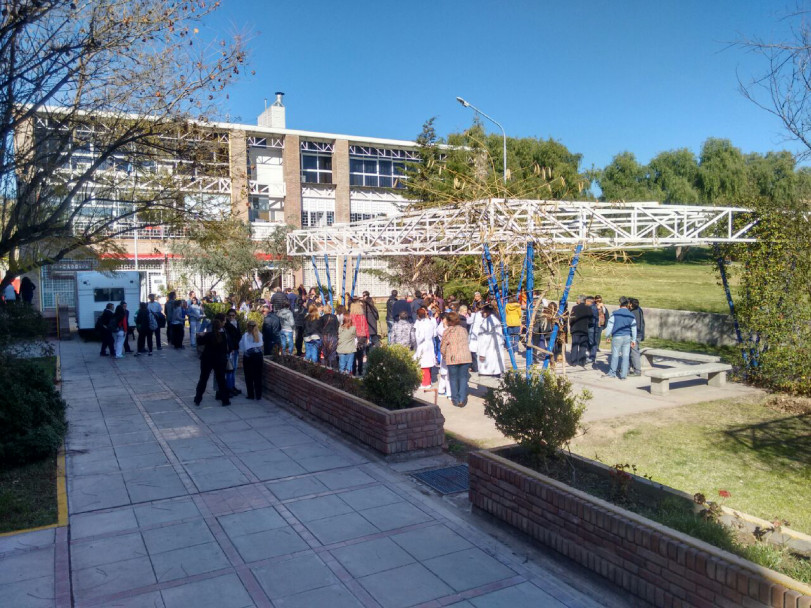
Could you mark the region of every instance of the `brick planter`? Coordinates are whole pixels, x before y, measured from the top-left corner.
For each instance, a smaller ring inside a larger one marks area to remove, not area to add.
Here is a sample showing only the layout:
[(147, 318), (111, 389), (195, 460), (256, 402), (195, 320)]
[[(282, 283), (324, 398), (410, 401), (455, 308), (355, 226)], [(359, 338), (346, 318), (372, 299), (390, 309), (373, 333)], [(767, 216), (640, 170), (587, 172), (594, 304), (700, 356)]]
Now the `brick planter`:
[(755, 564), (578, 490), (510, 461), (494, 452), (480, 451), (469, 455), (470, 499), (474, 507), (516, 528), (613, 582), (653, 606), (735, 607), (740, 606), (794, 608), (811, 607), (811, 588), (786, 576)]
[(438, 405), (421, 405), (403, 410), (389, 410), (330, 386), (324, 383), (265, 359), (263, 373), (263, 385), (266, 390), (308, 413), (353, 437), (368, 446), (389, 457), (405, 456), (440, 452), (444, 444), (444, 418)]

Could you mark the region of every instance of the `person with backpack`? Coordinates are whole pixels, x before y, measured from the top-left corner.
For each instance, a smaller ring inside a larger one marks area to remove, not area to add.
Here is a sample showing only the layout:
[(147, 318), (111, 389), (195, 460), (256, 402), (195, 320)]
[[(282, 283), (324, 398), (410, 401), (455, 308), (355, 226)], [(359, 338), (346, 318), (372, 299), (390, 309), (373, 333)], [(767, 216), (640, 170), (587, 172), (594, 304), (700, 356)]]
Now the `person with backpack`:
[(194, 404), (199, 406), (210, 375), (213, 370), (218, 391), (216, 398), (222, 401), (222, 406), (230, 406), (230, 394), (228, 390), (225, 375), (226, 362), (228, 357), (228, 343), (223, 324), (223, 316), (219, 313), (212, 322), (211, 331), (198, 334), (197, 342), (204, 347), (200, 359), (201, 370), (195, 393)]
[[(139, 309), (135, 316), (135, 324), (138, 331), (138, 338), (135, 356), (142, 354), (147, 354), (152, 357), (153, 345), (153, 333), (157, 328), (157, 322), (152, 314), (149, 310), (146, 302), (139, 303)], [(148, 351), (144, 348), (148, 343)]]
[[(149, 294), (148, 297), (149, 301), (147, 305), (148, 309), (155, 319), (157, 324), (157, 327), (154, 333), (157, 350), (162, 350), (161, 339), (161, 334), (160, 330), (166, 326), (166, 318), (162, 310), (161, 304), (157, 302), (155, 294)], [(167, 337), (167, 343), (168, 341), (168, 335)]]
[(121, 301), (114, 313), (110, 326), (110, 330), (113, 335), (115, 348), (115, 359), (124, 359), (124, 352), (125, 340), (129, 329), (128, 325), (129, 317), (129, 313), (127, 310), (127, 302)]
[(638, 298), (629, 298), (629, 309), (635, 318), (637, 326), (637, 337), (636, 342), (632, 345), (630, 353), (630, 375), (635, 376), (641, 376), (641, 358), (640, 343), (645, 339), (645, 326), (644, 313), (640, 306)]

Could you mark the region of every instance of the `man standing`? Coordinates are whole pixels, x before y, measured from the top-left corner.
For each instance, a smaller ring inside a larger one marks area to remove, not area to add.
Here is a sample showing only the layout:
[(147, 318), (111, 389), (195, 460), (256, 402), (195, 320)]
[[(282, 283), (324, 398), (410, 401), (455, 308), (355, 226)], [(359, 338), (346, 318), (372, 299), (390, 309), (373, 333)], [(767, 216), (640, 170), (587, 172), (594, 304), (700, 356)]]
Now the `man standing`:
[(609, 312), (603, 303), (602, 297), (596, 294), (592, 308), (592, 325), (589, 334), (589, 359), (592, 363), (596, 363), (596, 355), (599, 349), (602, 333), (610, 316)]
[(393, 324), (397, 321), (393, 314), (392, 309), (394, 305), (397, 301), (398, 291), (396, 290), (392, 290), (391, 294), (386, 303), (386, 312), (387, 334), (388, 335), (391, 333)]
[(367, 323), (369, 330), (369, 347), (372, 348), (379, 346), (381, 340), (378, 331), (379, 312), (374, 301), (370, 296), (369, 291), (363, 291), (363, 302)]
[(105, 309), (100, 316), (96, 324), (96, 329), (100, 332), (102, 341), (101, 347), (100, 356), (108, 356), (108, 348), (109, 350), (109, 356), (115, 356), (114, 337), (110, 327), (114, 316), (114, 307), (113, 303), (108, 303)]
[(570, 357), (570, 361), (571, 365), (581, 366), (585, 367), (589, 357), (589, 330), (592, 323), (593, 315), (591, 307), (592, 300), (582, 295), (577, 297), (577, 303), (571, 310), (569, 323), (572, 340), (572, 345)]
[(609, 372), (602, 377), (616, 378), (619, 359), (622, 356), (622, 366), (619, 373), (619, 377), (622, 381), (628, 376), (630, 349), (636, 343), (637, 335), (636, 319), (628, 308), (629, 302), (627, 298), (621, 297), (619, 301), (620, 308), (612, 314), (607, 324), (605, 331), (608, 335), (608, 339), (611, 343), (611, 359)]
[(288, 304), (288, 300), (286, 296), (282, 291), (281, 286), (277, 286), (274, 291), (270, 298), (270, 303), (273, 312), (278, 313), (284, 306)]
[(412, 319), (416, 319), (416, 311), (423, 306), (423, 300), (421, 292), (419, 290), (415, 290), (415, 296), (413, 300), (410, 305), (411, 307), (411, 315)]
[[(228, 358), (231, 365), (226, 367), (226, 372), (225, 376), (227, 387), (232, 397), (241, 393), (241, 390), (235, 387), (235, 374), (238, 363), (239, 345), (241, 338), (241, 333), (238, 323), (236, 310), (230, 309), (226, 316), (226, 322), (224, 329), (226, 334), (228, 353)], [(229, 372), (228, 367), (231, 368)]]
[[(161, 309), (160, 303), (156, 301), (156, 297), (154, 293), (148, 295), (149, 302), (146, 306), (157, 322), (157, 328), (154, 333), (156, 341), (156, 346), (157, 350), (161, 350), (162, 348), (160, 336), (160, 329), (167, 326), (166, 322), (166, 318)], [(169, 341), (167, 335), (167, 342)]]
[(410, 304), (406, 298), (398, 300), (392, 304), (392, 309), (391, 311), (392, 317), (395, 322), (401, 318), (401, 313), (406, 312), (409, 322), (413, 323), (414, 321)]
[[(271, 311), (266, 303), (262, 308), (262, 312), (264, 317), (261, 329), (264, 345), (264, 354), (267, 355), (275, 354), (281, 345), (281, 322), (279, 317), (276, 313), (277, 309), (275, 308)], [(286, 304), (286, 296), (285, 298), (285, 306)]]
[(639, 305), (638, 299), (634, 298), (629, 298), (629, 309), (635, 318), (637, 326), (637, 338), (636, 343), (632, 345), (630, 353), (630, 359), (631, 375), (636, 376), (641, 376), (641, 361), (640, 342), (644, 340), (645, 336), (645, 324), (643, 311)]
[(164, 313), (166, 321), (166, 339), (168, 344), (174, 344), (173, 333), (174, 329), (172, 325), (172, 321), (174, 317), (174, 311), (176, 303), (176, 292), (173, 291), (168, 294), (166, 302), (164, 306)]

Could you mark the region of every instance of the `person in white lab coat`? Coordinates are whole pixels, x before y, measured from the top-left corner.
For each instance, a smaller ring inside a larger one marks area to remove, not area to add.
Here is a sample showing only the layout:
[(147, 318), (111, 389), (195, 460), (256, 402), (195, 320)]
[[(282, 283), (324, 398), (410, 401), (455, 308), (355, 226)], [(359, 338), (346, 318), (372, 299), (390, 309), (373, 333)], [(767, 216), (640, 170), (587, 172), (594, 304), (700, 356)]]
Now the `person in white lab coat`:
[(503, 349), (504, 341), (501, 322), (491, 306), (485, 306), (481, 312), (482, 320), (477, 333), (477, 347), (476, 356), (478, 360), (478, 373), (482, 376), (500, 376), (505, 370)]
[(416, 347), (414, 356), (421, 368), (423, 376), (422, 381), (422, 388), (429, 388), (431, 385), (431, 370), (436, 364), (436, 360), (433, 340), (436, 332), (436, 322), (428, 316), (426, 309), (421, 307), (417, 309), (416, 313), (417, 319), (414, 325)]

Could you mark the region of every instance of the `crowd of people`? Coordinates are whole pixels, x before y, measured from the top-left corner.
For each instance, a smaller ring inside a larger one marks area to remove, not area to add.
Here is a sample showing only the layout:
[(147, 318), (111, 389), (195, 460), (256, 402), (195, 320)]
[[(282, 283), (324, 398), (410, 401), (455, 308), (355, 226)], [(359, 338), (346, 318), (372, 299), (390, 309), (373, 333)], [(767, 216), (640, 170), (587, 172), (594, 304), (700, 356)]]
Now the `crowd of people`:
[[(209, 319), (204, 314), (203, 302), (222, 302), (215, 292), (210, 292), (200, 301), (192, 290), (184, 300), (171, 291), (162, 305), (152, 293), (139, 305), (132, 325), (126, 301), (107, 307), (96, 325), (102, 334), (101, 355), (120, 358), (131, 351), (128, 338), (138, 329), (136, 355), (152, 356), (153, 346), (162, 350), (161, 330), (165, 330), (165, 344), (183, 350), (186, 324), (189, 328), (189, 344), (200, 352), (201, 370), (194, 401), (199, 405), (210, 375), (214, 374), (217, 399), (225, 406), (241, 391), (235, 387), (235, 373), (241, 353), (248, 399), (261, 399), (262, 357), (273, 353), (299, 357), (356, 376), (363, 376), (367, 352), (382, 344), (379, 309), (367, 291), (360, 296), (345, 295), (329, 301), (319, 289), (300, 286), (297, 290), (276, 288), (266, 299), (239, 302), (227, 297), (228, 310)], [(600, 296), (577, 296), (575, 306), (558, 314), (558, 303), (543, 299), (538, 311), (529, 316), (526, 293), (517, 294), (503, 301), (506, 328), (502, 326), (496, 296), (476, 292), (468, 304), (451, 297), (417, 291), (402, 298), (395, 289), (385, 304), (386, 342), (409, 348), (422, 371), (422, 388), (434, 387), (456, 407), (466, 407), (470, 374), (498, 377), (508, 368), (504, 355), (532, 349), (537, 362), (548, 358), (553, 366), (562, 360), (565, 344), (571, 339), (569, 364), (581, 366), (595, 365), (603, 333), (611, 342), (610, 366), (604, 377), (622, 379), (641, 374), (639, 344), (644, 338), (644, 314), (635, 298), (620, 298), (618, 309), (611, 315)], [(237, 313), (262, 313), (261, 322), (249, 315), (244, 335), (240, 329)]]

